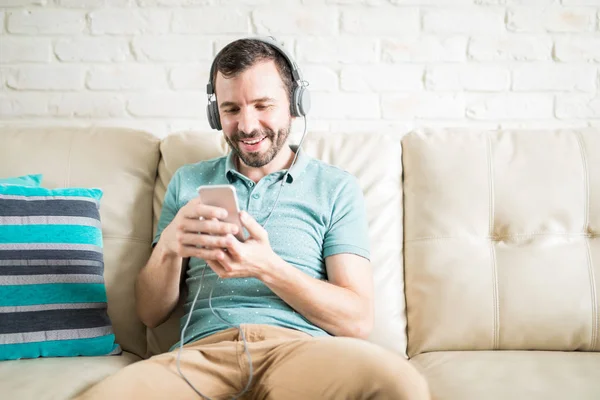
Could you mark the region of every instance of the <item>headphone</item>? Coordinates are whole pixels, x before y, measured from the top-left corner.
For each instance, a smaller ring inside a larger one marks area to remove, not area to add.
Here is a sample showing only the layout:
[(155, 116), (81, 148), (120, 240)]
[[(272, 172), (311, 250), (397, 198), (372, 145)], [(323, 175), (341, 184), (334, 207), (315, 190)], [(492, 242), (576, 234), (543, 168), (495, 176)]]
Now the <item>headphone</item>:
[[(283, 47), (272, 37), (249, 37), (248, 39), (266, 43), (276, 50), (283, 56), (290, 66), (293, 80), (293, 88), (291, 100), (291, 115), (297, 117), (305, 117), (309, 110), (311, 104), (310, 97), (310, 93), (307, 88), (308, 82), (303, 80), (300, 69)], [(222, 130), (215, 90), (214, 85), (212, 81), (215, 67), (215, 62), (223, 50), (221, 50), (214, 59), (210, 70), (209, 81), (206, 87), (208, 99), (207, 110), (207, 116), (211, 129)]]

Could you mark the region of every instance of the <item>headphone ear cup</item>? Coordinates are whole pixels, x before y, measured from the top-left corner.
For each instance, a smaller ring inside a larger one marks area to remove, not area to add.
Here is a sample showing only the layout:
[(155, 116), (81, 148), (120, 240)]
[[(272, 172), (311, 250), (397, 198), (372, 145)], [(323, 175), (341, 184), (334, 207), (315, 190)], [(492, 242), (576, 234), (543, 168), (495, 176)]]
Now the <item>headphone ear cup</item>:
[(310, 110), (311, 106), (311, 98), (309, 90), (305, 87), (301, 87), (301, 92), (299, 96), (299, 109), (302, 116), (306, 116)]
[(209, 122), (209, 126), (210, 125), (212, 129), (221, 130), (222, 130), (222, 128), (216, 103), (211, 101), (207, 106), (207, 114)]
[(296, 117), (300, 116), (299, 113), (298, 103), (299, 93), (298, 87), (295, 87), (292, 93), (291, 103), (290, 107), (292, 116)]
[(215, 126), (211, 109), (211, 102), (209, 102), (206, 107), (207, 118), (210, 126), (212, 129), (216, 129)]
[(293, 107), (294, 115), (301, 117), (307, 115), (310, 109), (311, 104), (310, 93), (304, 86), (298, 86), (294, 91), (294, 96)]
[(213, 108), (213, 116), (215, 123), (216, 128), (214, 129), (221, 130), (222, 130), (222, 126), (221, 124), (220, 117), (217, 104), (215, 101), (213, 104), (212, 110)]

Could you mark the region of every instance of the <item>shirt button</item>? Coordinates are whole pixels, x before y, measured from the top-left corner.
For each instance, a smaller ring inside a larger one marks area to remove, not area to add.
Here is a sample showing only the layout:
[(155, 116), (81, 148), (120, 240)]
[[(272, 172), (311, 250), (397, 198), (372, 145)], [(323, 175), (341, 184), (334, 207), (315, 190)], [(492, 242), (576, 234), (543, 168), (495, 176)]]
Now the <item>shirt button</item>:
[(259, 199), (260, 197), (260, 195), (256, 193), (251, 196), (255, 199)]

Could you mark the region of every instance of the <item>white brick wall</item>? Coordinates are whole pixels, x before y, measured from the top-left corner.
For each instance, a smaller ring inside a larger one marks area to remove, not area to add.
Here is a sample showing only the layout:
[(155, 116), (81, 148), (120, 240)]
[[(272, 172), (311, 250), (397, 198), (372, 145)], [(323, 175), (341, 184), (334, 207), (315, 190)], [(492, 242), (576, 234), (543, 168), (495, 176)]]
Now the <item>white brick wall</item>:
[(600, 0), (0, 0), (0, 125), (117, 125), (149, 130), (160, 136), (179, 129), (209, 130), (205, 114), (205, 87), (211, 62), (218, 50), (236, 37), (268, 33), (277, 37), (296, 59), (309, 82), (314, 101), (308, 124), (311, 130), (355, 132), (370, 131), (403, 132), (420, 126), (536, 128), (600, 126)]

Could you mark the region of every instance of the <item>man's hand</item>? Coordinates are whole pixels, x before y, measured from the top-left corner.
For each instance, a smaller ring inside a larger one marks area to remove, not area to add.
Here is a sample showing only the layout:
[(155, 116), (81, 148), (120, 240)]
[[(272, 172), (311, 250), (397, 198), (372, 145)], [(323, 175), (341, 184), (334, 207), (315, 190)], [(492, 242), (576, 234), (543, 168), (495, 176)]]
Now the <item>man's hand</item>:
[(238, 229), (236, 225), (220, 221), (227, 216), (227, 211), (222, 208), (210, 206), (201, 203), (199, 198), (194, 198), (179, 210), (172, 222), (165, 229), (161, 237), (169, 253), (183, 257), (194, 257), (201, 258), (207, 261), (212, 260), (225, 260), (225, 253), (223, 249), (227, 247), (228, 239), (226, 235), (237, 233)]
[(224, 238), (226, 251), (224, 258), (215, 260), (206, 260), (207, 263), (220, 278), (236, 278), (249, 277), (260, 278), (264, 269), (273, 264), (273, 260), (277, 257), (270, 245), (267, 231), (251, 216), (242, 210), (240, 217), (242, 223), (249, 233), (249, 237), (245, 242), (241, 242), (231, 234), (227, 234)]

